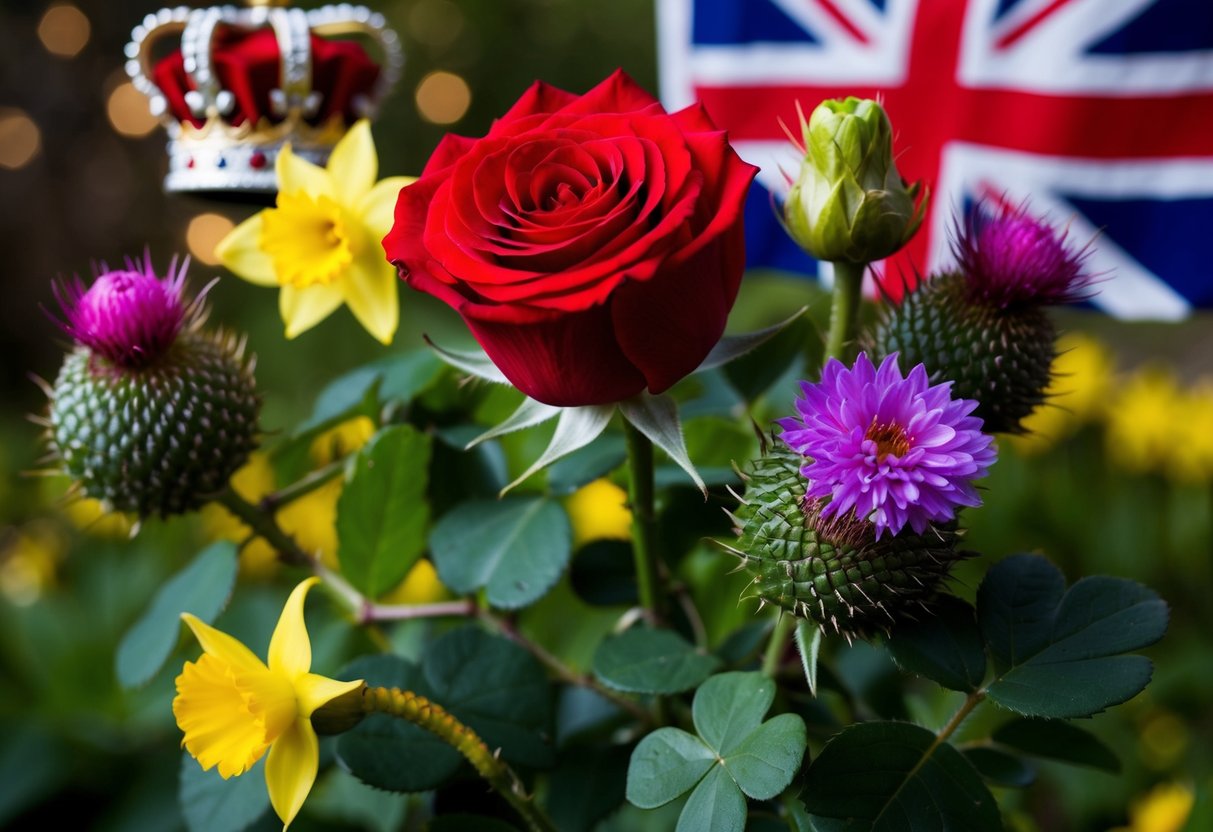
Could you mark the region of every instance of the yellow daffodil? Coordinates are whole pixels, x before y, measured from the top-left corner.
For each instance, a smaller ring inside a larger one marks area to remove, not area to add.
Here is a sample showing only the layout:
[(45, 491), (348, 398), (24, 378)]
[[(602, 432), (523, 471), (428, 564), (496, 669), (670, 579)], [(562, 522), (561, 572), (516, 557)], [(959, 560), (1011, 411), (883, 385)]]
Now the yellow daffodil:
[(293, 154), (288, 145), (278, 156), (276, 166), (279, 188), (276, 207), (263, 210), (231, 231), (216, 248), (216, 254), (227, 269), (256, 285), (280, 287), (279, 305), (288, 338), (293, 338), (320, 322), (344, 302), (373, 337), (390, 344), (398, 324), (397, 275), (384, 256), (379, 242), (391, 227), (397, 194), (412, 178), (392, 177), (377, 183), (378, 163), (368, 121), (358, 121), (334, 148), (326, 168), (321, 168)]
[(1167, 466), (1175, 440), (1174, 429), (1176, 425), (1181, 394), (1174, 375), (1167, 370), (1157, 367), (1146, 367), (1129, 378), (1112, 402), (1108, 410), (1106, 438), (1109, 455), (1118, 465), (1135, 472), (1163, 471)]
[(1169, 458), (1168, 471), (1176, 481), (1195, 484), (1207, 483), (1213, 480), (1213, 379), (1205, 378), (1184, 392), (1181, 397), (1175, 420), (1175, 436)]
[(311, 577), (298, 585), (289, 596), (269, 645), (267, 666), (239, 641), (187, 613), (181, 615), (205, 651), (196, 662), (187, 662), (176, 680), (177, 693), (172, 709), (184, 736), (182, 744), (206, 771), (216, 767), (223, 779), (242, 774), (268, 752), (265, 773), (270, 802), (286, 828), (297, 815), (315, 780), (318, 768), (318, 738), (310, 720), (313, 711), (334, 699), (361, 687), (362, 681), (342, 682), (311, 673), (311, 648), (302, 613), (307, 592), (319, 580)]
[(1135, 802), (1130, 810), (1130, 825), (1126, 827), (1118, 827), (1110, 832), (1179, 832), (1187, 821), (1194, 803), (1194, 795), (1191, 788), (1178, 783), (1165, 783), (1157, 786), (1144, 796)]
[(609, 539), (626, 541), (631, 539), (632, 515), (627, 505), (628, 499), (627, 494), (621, 487), (604, 478), (588, 483), (566, 499), (566, 509), (570, 517), (575, 547), (597, 540)]

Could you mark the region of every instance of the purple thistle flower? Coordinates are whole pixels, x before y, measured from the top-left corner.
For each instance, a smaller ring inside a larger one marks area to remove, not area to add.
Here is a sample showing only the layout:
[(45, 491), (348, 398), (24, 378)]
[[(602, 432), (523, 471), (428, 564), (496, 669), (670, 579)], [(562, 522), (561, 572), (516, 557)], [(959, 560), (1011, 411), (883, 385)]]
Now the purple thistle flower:
[(184, 279), (190, 261), (187, 256), (178, 270), (176, 257), (170, 264), (167, 275), (163, 279), (156, 277), (149, 255), (145, 253), (142, 263), (126, 258), (125, 269), (111, 270), (102, 263), (101, 272), (87, 289), (78, 277), (54, 285), (54, 293), (63, 314), (63, 320), (54, 319), (60, 328), (80, 344), (118, 366), (129, 369), (142, 367), (152, 362), (170, 347), (185, 324), (199, 316), (201, 295), (188, 305), (184, 298)]
[(1089, 298), (1095, 292), (1091, 286), (1094, 276), (1083, 268), (1089, 252), (1088, 246), (1075, 252), (1067, 243), (1067, 231), (1059, 232), (1047, 223), (1030, 215), (1024, 205), (989, 208), (980, 203), (971, 213), (953, 241), (953, 251), (969, 287), (978, 297), (1003, 308), (1016, 303), (1051, 304), (1071, 303)]
[(820, 384), (802, 382), (803, 397), (795, 402), (799, 416), (780, 420), (783, 442), (810, 459), (801, 471), (809, 481), (805, 501), (829, 499), (821, 509), (821, 517), (844, 520), (851, 511), (856, 519), (873, 523), (877, 539), (887, 530), (895, 535), (907, 525), (921, 535), (931, 522), (952, 521), (958, 507), (981, 504), (972, 481), (984, 476), (997, 457), (992, 437), (982, 433), (982, 419), (970, 415), (978, 405), (977, 401), (951, 398), (949, 381), (931, 387), (924, 365), (917, 365), (903, 378), (894, 352), (877, 369), (863, 352), (852, 369), (833, 358), (825, 366)]

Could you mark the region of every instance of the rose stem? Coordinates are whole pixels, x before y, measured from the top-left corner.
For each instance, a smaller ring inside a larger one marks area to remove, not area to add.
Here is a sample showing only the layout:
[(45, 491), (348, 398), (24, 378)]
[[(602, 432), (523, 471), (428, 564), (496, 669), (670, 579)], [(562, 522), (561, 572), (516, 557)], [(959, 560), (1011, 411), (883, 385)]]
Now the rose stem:
[[(845, 361), (851, 357), (857, 345), (858, 317), (863, 279), (868, 265), (834, 261), (834, 281), (830, 321), (825, 350), (825, 359), (838, 358)], [(786, 643), (797, 622), (795, 617), (780, 611), (767, 648), (762, 665), (762, 673), (772, 678), (777, 672), (786, 649)]]
[(433, 733), (460, 752), (476, 770), (518, 813), (532, 832), (557, 832), (554, 824), (525, 792), (521, 783), (511, 770), (484, 742), (472, 729), (464, 725), (442, 707), (415, 693), (394, 688), (366, 687), (363, 691), (363, 709), (369, 713), (381, 713), (401, 718)]
[(629, 422), (624, 420), (630, 474), (629, 485), (629, 500), (633, 518), (632, 522), (633, 550), (639, 598), (649, 625), (658, 625), (664, 620), (664, 598), (660, 591), (657, 567), (653, 452), (651, 441)]

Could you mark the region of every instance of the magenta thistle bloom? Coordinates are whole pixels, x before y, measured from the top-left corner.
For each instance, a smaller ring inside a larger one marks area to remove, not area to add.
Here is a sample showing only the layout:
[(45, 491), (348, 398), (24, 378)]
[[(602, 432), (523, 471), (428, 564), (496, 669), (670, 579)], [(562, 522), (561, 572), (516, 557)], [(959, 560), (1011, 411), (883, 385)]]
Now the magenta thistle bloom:
[(1026, 205), (989, 208), (979, 204), (971, 213), (953, 243), (953, 250), (971, 291), (984, 300), (1004, 308), (1015, 303), (1056, 304), (1076, 302), (1091, 297), (1093, 275), (1084, 269), (1084, 262), (1089, 252), (1087, 247), (1076, 251), (1068, 244), (1066, 231), (1059, 232), (1047, 223), (1028, 214)]
[(89, 288), (78, 278), (54, 286), (54, 292), (64, 318), (55, 322), (78, 343), (120, 367), (131, 369), (146, 366), (169, 348), (186, 322), (197, 315), (199, 308), (197, 301), (187, 304), (184, 299), (184, 280), (189, 261), (187, 256), (178, 270), (175, 257), (164, 279), (156, 277), (149, 255), (145, 254), (142, 264), (127, 257), (124, 269), (110, 270), (103, 264), (100, 273)]
[(884, 359), (878, 370), (862, 352), (851, 369), (832, 358), (824, 368), (820, 384), (802, 382), (803, 397), (795, 403), (800, 416), (780, 420), (783, 442), (810, 459), (801, 470), (809, 481), (805, 500), (829, 500), (821, 510), (821, 517), (845, 519), (848, 514), (874, 525), (877, 539), (887, 530), (895, 535), (907, 525), (921, 535), (931, 523), (952, 521), (958, 507), (981, 504), (972, 481), (984, 476), (997, 457), (992, 438), (982, 432), (982, 420), (971, 415), (978, 402), (951, 398), (949, 382), (931, 386), (924, 365), (917, 365), (903, 378), (895, 352)]

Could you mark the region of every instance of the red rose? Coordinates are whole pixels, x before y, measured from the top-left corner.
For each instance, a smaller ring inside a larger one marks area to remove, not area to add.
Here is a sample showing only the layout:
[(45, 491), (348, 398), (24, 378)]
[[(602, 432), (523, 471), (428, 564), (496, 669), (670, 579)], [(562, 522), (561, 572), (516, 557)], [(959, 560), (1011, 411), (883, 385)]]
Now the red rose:
[(699, 105), (671, 114), (623, 72), (616, 73), (582, 97), (536, 82), (482, 140), (447, 135), (436, 149), (419, 180), (400, 191), (393, 227), (383, 241), (387, 256), (410, 286), (438, 297), (458, 311), (494, 363), (524, 394), (551, 405), (574, 406), (616, 402), (648, 390), (659, 394), (696, 368), (721, 336), (745, 265), (742, 212), (748, 187), (757, 169), (741, 160)]

